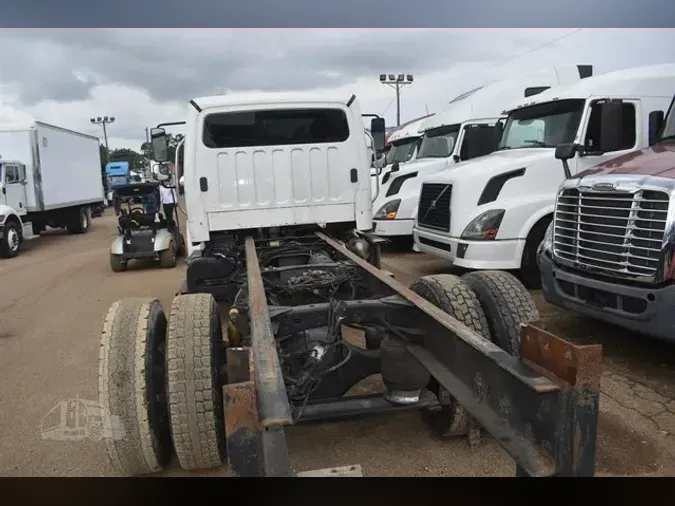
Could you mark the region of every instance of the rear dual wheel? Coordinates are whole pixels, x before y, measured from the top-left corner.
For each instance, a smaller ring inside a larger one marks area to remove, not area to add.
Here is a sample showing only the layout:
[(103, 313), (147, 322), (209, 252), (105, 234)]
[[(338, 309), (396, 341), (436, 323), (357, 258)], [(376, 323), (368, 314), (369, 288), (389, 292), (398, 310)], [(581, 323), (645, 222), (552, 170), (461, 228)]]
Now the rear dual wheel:
[(163, 309), (157, 300), (129, 298), (118, 301), (112, 305), (105, 320), (99, 362), (99, 402), (102, 413), (106, 451), (114, 467), (125, 475), (142, 475), (160, 471), (168, 466), (174, 448), (180, 464), (186, 471), (219, 467), (225, 459), (225, 441), (223, 395), (218, 372), (225, 360), (219, 311), (215, 300), (208, 294), (177, 295), (172, 306), (169, 326)]
[[(510, 273), (499, 271), (475, 271), (460, 277), (448, 274), (425, 276), (413, 282), (410, 287), (413, 291), (488, 340), (492, 341), (510, 354), (518, 356), (520, 347), (520, 324), (538, 320), (539, 316), (536, 306), (527, 289)], [(469, 413), (433, 377), (428, 388), (438, 396), (442, 403), (441, 409), (422, 412), (424, 419), (438, 435), (446, 437), (466, 434), (469, 429)]]

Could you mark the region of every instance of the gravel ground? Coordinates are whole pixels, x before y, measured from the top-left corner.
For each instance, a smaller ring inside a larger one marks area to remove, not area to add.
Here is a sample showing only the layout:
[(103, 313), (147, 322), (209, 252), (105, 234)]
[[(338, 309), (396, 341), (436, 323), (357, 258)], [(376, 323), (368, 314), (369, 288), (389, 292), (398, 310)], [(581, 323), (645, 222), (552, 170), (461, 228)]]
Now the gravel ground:
[[(97, 364), (103, 317), (113, 301), (126, 296), (156, 296), (167, 311), (181, 280), (184, 266), (165, 271), (154, 265), (141, 265), (124, 273), (111, 273), (108, 263), (109, 246), (116, 234), (113, 217), (109, 214), (93, 221), (89, 234), (74, 237), (54, 231), (29, 244), (20, 257), (0, 262), (0, 349), (0, 476), (115, 476), (100, 442), (84, 439), (65, 441), (43, 439), (41, 430), (59, 422), (58, 413), (51, 412), (61, 402), (74, 398), (97, 401)], [(534, 293), (546, 328), (580, 343), (601, 342), (605, 351), (597, 457), (597, 475), (675, 475), (675, 348), (563, 311), (546, 304), (538, 293)], [(287, 432), (293, 464), (298, 471), (334, 466), (361, 464), (365, 476), (511, 476), (515, 465), (494, 441), (485, 436), (479, 449), (473, 453), (464, 439), (439, 441), (421, 421), (418, 413), (407, 413), (392, 417), (290, 428)], [(405, 283), (424, 274), (450, 272), (448, 266), (436, 259), (415, 253), (390, 253), (385, 256), (386, 267)], [(380, 379), (373, 377), (356, 387), (360, 392), (378, 389)], [(188, 475), (175, 464), (165, 475)], [(202, 474), (227, 475), (226, 467)]]

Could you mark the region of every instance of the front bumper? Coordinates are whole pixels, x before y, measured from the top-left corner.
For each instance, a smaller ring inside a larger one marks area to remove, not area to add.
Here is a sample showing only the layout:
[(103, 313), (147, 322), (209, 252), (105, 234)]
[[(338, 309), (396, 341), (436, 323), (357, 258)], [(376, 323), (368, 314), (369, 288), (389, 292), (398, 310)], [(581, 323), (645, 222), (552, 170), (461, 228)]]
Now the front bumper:
[(537, 261), (541, 274), (543, 296), (548, 302), (560, 307), (649, 336), (675, 343), (675, 314), (672, 310), (675, 305), (675, 286), (655, 287), (640, 287), (610, 282), (584, 276), (558, 266), (554, 263), (548, 252), (540, 250)]
[(525, 240), (517, 239), (486, 241), (469, 241), (448, 236), (448, 235), (420, 228), (414, 227), (413, 232), (414, 242), (419, 251), (429, 253), (450, 261), (456, 266), (473, 270), (500, 269), (507, 270), (520, 268), (522, 256), (525, 245)]
[(374, 226), (373, 233), (378, 236), (386, 237), (405, 236), (411, 236), (413, 232), (414, 219), (395, 219), (393, 220), (373, 220)]

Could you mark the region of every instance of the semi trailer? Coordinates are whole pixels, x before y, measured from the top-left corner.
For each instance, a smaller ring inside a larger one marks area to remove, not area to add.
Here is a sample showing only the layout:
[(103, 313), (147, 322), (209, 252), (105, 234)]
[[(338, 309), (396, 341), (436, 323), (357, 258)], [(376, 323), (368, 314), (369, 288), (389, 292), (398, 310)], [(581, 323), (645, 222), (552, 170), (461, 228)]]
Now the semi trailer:
[[(126, 439), (105, 439), (107, 453), (117, 469), (132, 476), (164, 470), (175, 452), (180, 466), (187, 470), (213, 468), (228, 462), (233, 476), (304, 476), (291, 466), (285, 435), (286, 426), (416, 410), (440, 437), (464, 436), (476, 448), (484, 431), (496, 439), (514, 460), (517, 476), (586, 476), (594, 474), (601, 360), (601, 346), (577, 346), (538, 328), (538, 309), (523, 285), (507, 273), (481, 273), (463, 278), (447, 274), (424, 276), (406, 287), (381, 267), (380, 243), (372, 233), (370, 164), (358, 98), (296, 93), (267, 93), (253, 97), (232, 95), (195, 98), (189, 102), (185, 124), (184, 174), (188, 260), (185, 277), (166, 313), (156, 298), (128, 298), (114, 302), (105, 317), (99, 362), (99, 401), (106, 415), (118, 417)], [(383, 375), (384, 391), (367, 395), (346, 395), (355, 384), (373, 374)], [(167, 134), (159, 126), (150, 131), (155, 160), (168, 163)], [(384, 148), (384, 120), (374, 116), (369, 127), (376, 152)], [(349, 333), (362, 333), (366, 344), (354, 342)]]
[(24, 241), (35, 238), (47, 228), (65, 228), (70, 234), (82, 234), (89, 230), (91, 217), (100, 214), (104, 204), (104, 191), (101, 175), (99, 140), (95, 137), (41, 122), (36, 121), (27, 124), (3, 125), (0, 129), (0, 255), (5, 258), (18, 256)]

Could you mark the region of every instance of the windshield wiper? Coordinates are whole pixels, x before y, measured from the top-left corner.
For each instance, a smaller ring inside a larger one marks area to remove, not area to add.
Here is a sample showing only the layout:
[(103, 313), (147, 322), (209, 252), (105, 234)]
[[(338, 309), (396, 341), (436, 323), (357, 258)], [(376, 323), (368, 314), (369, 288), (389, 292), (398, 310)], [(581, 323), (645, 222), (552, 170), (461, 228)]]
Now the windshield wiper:
[(540, 147), (548, 147), (545, 142), (537, 140), (525, 140), (522, 142), (526, 143), (530, 143)]
[(498, 147), (495, 151), (506, 150), (513, 149), (512, 147), (508, 146), (500, 146), (502, 147)]

